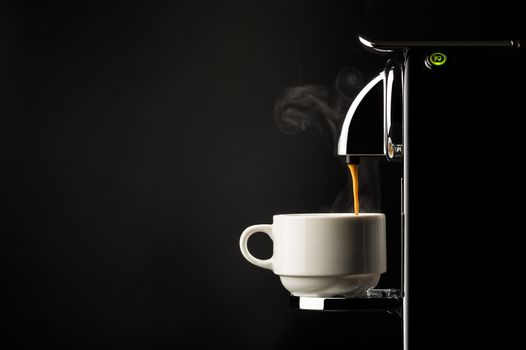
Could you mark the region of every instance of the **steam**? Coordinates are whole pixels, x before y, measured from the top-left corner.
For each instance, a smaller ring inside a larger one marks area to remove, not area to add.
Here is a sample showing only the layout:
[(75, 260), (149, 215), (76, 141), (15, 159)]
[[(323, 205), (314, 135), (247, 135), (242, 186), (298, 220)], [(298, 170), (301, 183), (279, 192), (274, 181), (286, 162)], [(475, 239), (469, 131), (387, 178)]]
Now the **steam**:
[(357, 68), (349, 67), (339, 71), (332, 88), (322, 85), (306, 85), (286, 88), (283, 94), (278, 98), (274, 110), (275, 121), (278, 129), (287, 134), (298, 134), (310, 127), (314, 127), (321, 133), (329, 131), (336, 147), (340, 127), (347, 111), (350, 105), (360, 90), (365, 84), (363, 75)]
[(325, 127), (329, 128), (333, 135), (336, 131), (336, 126), (338, 118), (335, 112), (329, 105), (329, 94), (328, 90), (325, 86), (317, 85), (307, 85), (287, 88), (276, 104), (274, 110), (275, 120), (276, 124), (281, 131), (287, 134), (298, 134), (310, 127), (315, 127), (319, 132), (323, 132)]
[[(333, 85), (329, 87), (322, 85), (305, 85), (286, 88), (275, 104), (274, 113), (275, 122), (279, 130), (290, 135), (298, 134), (309, 128), (315, 128), (321, 133), (329, 132), (333, 141), (335, 155), (336, 153), (339, 132), (348, 108), (365, 83), (364, 75), (357, 69), (353, 67), (347, 67), (339, 72)], [(359, 168), (360, 204), (360, 212), (376, 212), (380, 210), (380, 183), (379, 168), (380, 160), (373, 158), (368, 159), (362, 158)], [(350, 174), (345, 186), (331, 205), (325, 205), (320, 209), (324, 212), (350, 212), (354, 211), (352, 181)], [(340, 157), (342, 172), (349, 173), (345, 160)]]

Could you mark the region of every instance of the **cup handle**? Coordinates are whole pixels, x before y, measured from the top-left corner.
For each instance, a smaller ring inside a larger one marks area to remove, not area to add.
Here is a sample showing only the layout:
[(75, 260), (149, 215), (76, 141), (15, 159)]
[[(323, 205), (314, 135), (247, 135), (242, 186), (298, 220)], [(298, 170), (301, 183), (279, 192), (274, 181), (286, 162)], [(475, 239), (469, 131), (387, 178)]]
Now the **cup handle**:
[(241, 235), (240, 240), (240, 249), (243, 256), (251, 263), (259, 267), (267, 269), (272, 270), (272, 264), (273, 256), (268, 259), (263, 260), (255, 257), (249, 252), (247, 244), (249, 239), (254, 233), (261, 232), (266, 233), (273, 241), (272, 225), (268, 224), (260, 224), (251, 226), (245, 229)]

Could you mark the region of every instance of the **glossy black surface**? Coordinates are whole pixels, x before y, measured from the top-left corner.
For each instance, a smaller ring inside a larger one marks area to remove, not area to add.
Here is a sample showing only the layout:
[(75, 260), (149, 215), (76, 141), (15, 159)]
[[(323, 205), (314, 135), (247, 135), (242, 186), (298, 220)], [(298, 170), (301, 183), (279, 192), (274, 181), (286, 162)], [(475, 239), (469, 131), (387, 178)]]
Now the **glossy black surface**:
[[(512, 48), (454, 48), (446, 46), (411, 48), (408, 53), (406, 82), (408, 95), (409, 137), (406, 156), (409, 161), (409, 207), (409, 289), (410, 345), (412, 349), (424, 347), (442, 323), (431, 310), (449, 310), (451, 321), (447, 337), (458, 337), (460, 343), (467, 341), (463, 325), (473, 322), (473, 316), (481, 310), (476, 296), (461, 298), (463, 288), (494, 290), (504, 287), (507, 275), (518, 257), (517, 247), (513, 242), (521, 225), (521, 207), (510, 203), (509, 198), (524, 191), (523, 172), (518, 170), (523, 161), (524, 131), (519, 121), (525, 116), (524, 91), (523, 86), (526, 76), (524, 50)], [(426, 56), (438, 51), (447, 55), (446, 63), (430, 70), (425, 64)], [(440, 286), (442, 298), (430, 298), (430, 292)]]

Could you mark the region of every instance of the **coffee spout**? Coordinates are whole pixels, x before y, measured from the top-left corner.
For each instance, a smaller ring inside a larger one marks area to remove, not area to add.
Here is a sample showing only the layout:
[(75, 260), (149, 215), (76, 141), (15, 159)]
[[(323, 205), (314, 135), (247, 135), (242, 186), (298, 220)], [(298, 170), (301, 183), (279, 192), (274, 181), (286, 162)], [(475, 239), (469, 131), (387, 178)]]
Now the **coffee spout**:
[(393, 120), (396, 124), (396, 118), (401, 121), (402, 107), (401, 103), (402, 85), (402, 65), (396, 60), (392, 59), (388, 61), (386, 69), (373, 78), (358, 94), (350, 107), (343, 122), (338, 143), (338, 155), (345, 156), (347, 163), (357, 163), (361, 157), (385, 157), (389, 160), (401, 160), (403, 150), (400, 136), (395, 134), (394, 130), (401, 130), (394, 127)]

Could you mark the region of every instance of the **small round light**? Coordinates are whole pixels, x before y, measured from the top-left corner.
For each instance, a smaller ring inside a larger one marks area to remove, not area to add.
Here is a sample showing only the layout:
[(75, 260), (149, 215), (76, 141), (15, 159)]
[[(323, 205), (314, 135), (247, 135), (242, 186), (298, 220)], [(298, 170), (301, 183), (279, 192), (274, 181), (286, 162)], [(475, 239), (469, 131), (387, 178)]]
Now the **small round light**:
[(426, 65), (430, 68), (441, 66), (445, 64), (447, 60), (447, 56), (444, 54), (440, 52), (436, 52), (429, 55), (426, 59)]

